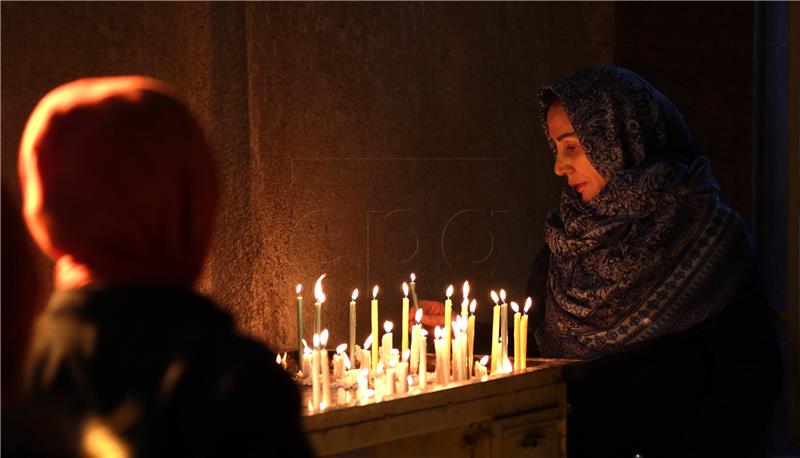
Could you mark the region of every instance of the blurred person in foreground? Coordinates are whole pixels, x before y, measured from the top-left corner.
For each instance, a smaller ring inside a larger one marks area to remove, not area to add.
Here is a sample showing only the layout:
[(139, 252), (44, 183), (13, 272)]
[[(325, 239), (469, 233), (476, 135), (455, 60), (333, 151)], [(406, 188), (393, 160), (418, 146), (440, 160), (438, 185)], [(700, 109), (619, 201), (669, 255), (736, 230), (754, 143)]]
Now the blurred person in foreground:
[(29, 118), (20, 146), (19, 165), (24, 201), (23, 213), (34, 241), (55, 262), (55, 291), (34, 330), (26, 389), (35, 401), (67, 413), (80, 425), (82, 454), (114, 453), (129, 456), (310, 456), (310, 449), (301, 431), (299, 391), (290, 378), (275, 362), (275, 355), (259, 343), (237, 335), (232, 316), (193, 289), (209, 250), (218, 195), (215, 161), (201, 129), (183, 102), (164, 83), (144, 77), (128, 76), (76, 80), (55, 89), (41, 100)]

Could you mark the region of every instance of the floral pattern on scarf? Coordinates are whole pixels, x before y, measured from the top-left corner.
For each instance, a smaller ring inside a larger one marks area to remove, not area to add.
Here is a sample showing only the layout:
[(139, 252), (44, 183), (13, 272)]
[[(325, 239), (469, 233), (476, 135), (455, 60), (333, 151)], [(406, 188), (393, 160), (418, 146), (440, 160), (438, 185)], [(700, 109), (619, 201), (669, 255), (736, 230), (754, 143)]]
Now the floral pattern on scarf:
[(697, 152), (679, 110), (662, 94), (634, 72), (608, 65), (592, 66), (544, 87), (540, 93), (540, 117), (547, 135), (546, 113), (556, 99), (563, 105), (590, 162), (609, 181), (604, 189), (586, 204), (573, 189), (565, 185), (559, 207), (546, 218), (545, 239), (551, 253), (547, 283), (548, 291), (545, 318), (535, 335), (544, 356), (593, 359), (663, 336), (686, 330), (720, 311), (732, 298), (748, 271), (751, 261), (750, 241), (741, 218), (729, 207), (712, 174), (708, 160)]

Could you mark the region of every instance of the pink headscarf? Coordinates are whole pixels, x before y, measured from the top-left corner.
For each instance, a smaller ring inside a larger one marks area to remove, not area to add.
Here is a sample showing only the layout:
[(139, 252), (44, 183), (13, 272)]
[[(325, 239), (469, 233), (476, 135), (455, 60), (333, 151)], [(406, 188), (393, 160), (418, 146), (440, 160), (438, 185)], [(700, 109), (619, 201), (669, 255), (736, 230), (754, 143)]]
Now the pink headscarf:
[(164, 83), (140, 76), (81, 79), (58, 87), (41, 100), (28, 120), (20, 147), (19, 167), (24, 201), (24, 215), (31, 234), (41, 249), (55, 261), (55, 284), (57, 288), (75, 288), (90, 284), (111, 285), (141, 283), (191, 287), (200, 272), (209, 247), (218, 194), (215, 162), (201, 129), (187, 108)]

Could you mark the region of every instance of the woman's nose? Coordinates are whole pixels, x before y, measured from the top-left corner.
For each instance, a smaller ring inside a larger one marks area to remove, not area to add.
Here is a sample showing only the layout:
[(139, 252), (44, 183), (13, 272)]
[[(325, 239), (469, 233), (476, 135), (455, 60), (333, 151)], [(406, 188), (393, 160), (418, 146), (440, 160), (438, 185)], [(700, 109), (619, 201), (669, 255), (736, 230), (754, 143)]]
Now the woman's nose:
[(567, 161), (563, 154), (557, 153), (554, 165), (554, 173), (558, 176), (564, 176), (568, 174), (572, 168), (571, 164)]

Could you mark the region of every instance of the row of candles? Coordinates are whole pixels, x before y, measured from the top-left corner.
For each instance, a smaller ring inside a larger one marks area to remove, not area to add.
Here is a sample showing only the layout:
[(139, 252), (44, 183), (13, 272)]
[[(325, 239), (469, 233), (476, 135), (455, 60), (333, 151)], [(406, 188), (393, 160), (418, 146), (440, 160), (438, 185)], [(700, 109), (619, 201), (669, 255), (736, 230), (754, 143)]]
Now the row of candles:
[[(418, 307), (415, 289), (415, 277), (412, 272), (410, 285), (403, 282), (401, 349), (393, 348), (393, 323), (386, 320), (380, 346), (372, 343), (378, 341), (378, 286), (374, 286), (371, 307), (371, 332), (361, 349), (355, 343), (357, 289), (353, 291), (350, 303), (350, 343), (337, 346), (332, 362), (334, 380), (343, 385), (357, 384), (356, 399), (362, 402), (372, 397), (376, 400), (397, 393), (406, 393), (415, 380), (418, 389), (424, 390), (428, 384), (427, 361), (427, 331), (422, 328), (421, 322), (423, 310)], [(494, 290), (490, 293), (494, 302), (492, 328), (491, 366), (487, 367), (489, 354), (474, 363), (475, 319), (476, 299), (469, 300), (469, 282), (463, 284), (463, 298), (460, 314), (452, 321), (452, 284), (447, 288), (444, 315), (444, 327), (435, 326), (434, 345), (436, 358), (434, 383), (442, 385), (475, 377), (484, 380), (489, 374), (506, 373), (526, 368), (528, 314), (533, 302), (528, 297), (522, 312), (516, 302), (509, 302), (514, 314), (514, 353), (513, 366), (508, 356), (508, 304), (505, 291), (501, 289), (499, 296)], [(331, 405), (331, 378), (329, 370), (327, 349), (328, 331), (321, 329), (321, 308), (326, 299), (322, 289), (323, 273), (315, 284), (315, 315), (313, 348), (309, 348), (303, 337), (303, 329), (301, 285), (297, 285), (298, 354), (303, 355), (300, 368), (302, 378), (312, 375), (312, 395), (309, 406), (310, 410), (322, 410)], [(412, 296), (416, 313), (409, 346), (409, 291)], [(351, 392), (339, 388), (336, 401), (343, 403), (352, 401)], [(359, 362), (359, 369), (353, 369), (353, 361)], [(368, 388), (370, 379), (374, 389)], [(344, 351), (349, 347), (349, 355)]]

